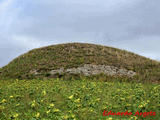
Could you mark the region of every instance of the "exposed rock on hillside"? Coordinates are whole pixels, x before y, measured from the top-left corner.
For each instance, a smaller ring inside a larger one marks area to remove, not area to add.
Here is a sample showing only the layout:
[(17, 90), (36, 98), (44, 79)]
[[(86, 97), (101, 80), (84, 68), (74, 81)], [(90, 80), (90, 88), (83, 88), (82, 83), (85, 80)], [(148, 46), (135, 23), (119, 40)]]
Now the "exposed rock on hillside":
[[(72, 74), (82, 74), (86, 76), (101, 74), (101, 73), (112, 76), (118, 75), (116, 76), (125, 76), (132, 77), (136, 75), (136, 72), (130, 70), (122, 69), (122, 68), (120, 69), (116, 67), (112, 66), (99, 65), (85, 64), (84, 66), (75, 68), (66, 69), (66, 70), (63, 68), (62, 68), (55, 70), (50, 71), (51, 76), (52, 75), (59, 74), (65, 74), (63, 73)], [(34, 71), (34, 73), (32, 70), (32, 74), (36, 75), (40, 73), (37, 73), (37, 71)]]

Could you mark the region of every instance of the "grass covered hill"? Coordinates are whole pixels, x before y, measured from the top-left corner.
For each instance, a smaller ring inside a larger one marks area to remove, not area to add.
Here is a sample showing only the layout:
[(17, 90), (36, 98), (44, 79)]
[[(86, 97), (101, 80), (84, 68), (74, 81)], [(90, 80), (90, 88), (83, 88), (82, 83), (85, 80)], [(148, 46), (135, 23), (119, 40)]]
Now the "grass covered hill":
[[(18, 57), (4, 67), (0, 69), (0, 120), (159, 120), (160, 102), (160, 63), (156, 61), (122, 50), (114, 48), (99, 45), (79, 43), (71, 43), (67, 44), (62, 44), (45, 47), (32, 50)], [(64, 69), (72, 69), (83, 68), (83, 66), (111, 66), (108, 68), (116, 68), (116, 71), (120, 71), (124, 72), (123, 70), (135, 72), (137, 74), (133, 77), (119, 76), (111, 76), (103, 74), (97, 74), (92, 76), (88, 76), (68, 74), (60, 74), (57, 76), (53, 76), (49, 74), (52, 71)], [(109, 110), (115, 113), (121, 112), (121, 115), (108, 115)], [(126, 115), (125, 112), (132, 113), (131, 115)], [(35, 72), (42, 74), (31, 74)]]
[(64, 69), (69, 68), (77, 67), (81, 66), (85, 64), (104, 65), (108, 65), (113, 66), (120, 68), (125, 68), (125, 69), (134, 71), (138, 74), (136, 77), (136, 79), (144, 80), (149, 81), (160, 81), (160, 63), (156, 61), (140, 56), (136, 54), (115, 48), (104, 46), (92, 44), (82, 43), (70, 43), (66, 44), (61, 44), (44, 47), (32, 50), (27, 53), (24, 54), (15, 59), (6, 66), (0, 69), (0, 77), (3, 78), (19, 78), (24, 79), (28, 78), (32, 78), (36, 77), (30, 74), (30, 71), (34, 70), (38, 70), (39, 72), (43, 72), (44, 74), (37, 77), (45, 77), (49, 71), (57, 69), (64, 67)]

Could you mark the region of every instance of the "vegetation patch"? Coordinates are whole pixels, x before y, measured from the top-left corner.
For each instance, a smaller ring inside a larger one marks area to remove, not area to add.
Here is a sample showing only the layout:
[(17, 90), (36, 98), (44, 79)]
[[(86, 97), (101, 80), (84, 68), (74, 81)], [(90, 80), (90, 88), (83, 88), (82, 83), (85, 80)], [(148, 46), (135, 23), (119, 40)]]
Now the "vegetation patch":
[[(93, 80), (88, 78), (84, 77), (80, 79), (72, 80), (75, 78), (68, 79), (67, 81), (63, 79), (52, 79), (44, 80), (37, 79), (29, 80), (0, 80), (0, 120), (9, 120), (13, 119), (18, 120), (80, 120), (141, 120), (139, 119), (148, 120), (159, 120), (160, 96), (160, 84), (149, 84), (135, 83), (119, 82), (117, 79), (113, 82), (90, 82)], [(110, 115), (108, 116), (104, 115), (104, 110), (109, 112), (110, 110), (114, 113), (120, 112), (121, 113), (127, 111), (132, 113), (136, 113), (138, 111), (142, 113), (153, 111), (157, 114), (153, 116), (136, 115), (138, 116), (130, 115), (116, 116)]]

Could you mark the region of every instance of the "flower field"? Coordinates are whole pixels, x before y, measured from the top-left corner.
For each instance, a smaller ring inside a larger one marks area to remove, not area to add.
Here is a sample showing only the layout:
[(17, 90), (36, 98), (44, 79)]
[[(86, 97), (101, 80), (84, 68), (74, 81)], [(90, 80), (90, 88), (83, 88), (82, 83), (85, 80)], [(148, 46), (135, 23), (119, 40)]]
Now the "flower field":
[[(13, 120), (11, 119), (20, 120), (146, 120), (159, 120), (160, 102), (160, 84), (150, 84), (118, 82), (92, 82), (84, 78), (75, 80), (51, 79), (47, 80), (43, 79), (43, 80), (36, 79), (32, 80), (0, 80), (0, 120)], [(138, 112), (149, 112), (151, 111), (157, 114), (154, 116), (134, 116), (134, 114), (130, 116), (103, 116), (103, 110), (117, 112), (124, 112), (126, 111), (134, 113)]]

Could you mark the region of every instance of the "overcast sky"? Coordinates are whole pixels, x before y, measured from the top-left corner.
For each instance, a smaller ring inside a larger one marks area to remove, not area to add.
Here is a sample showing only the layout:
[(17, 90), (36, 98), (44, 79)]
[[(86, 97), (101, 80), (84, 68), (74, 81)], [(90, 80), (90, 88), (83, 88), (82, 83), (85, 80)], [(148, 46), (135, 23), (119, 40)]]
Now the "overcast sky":
[(160, 0), (0, 0), (0, 67), (4, 66), (14, 58), (27, 51), (39, 47), (54, 44), (70, 42), (83, 42), (99, 44), (116, 47), (128, 50), (153, 59), (160, 60), (160, 6)]

